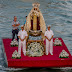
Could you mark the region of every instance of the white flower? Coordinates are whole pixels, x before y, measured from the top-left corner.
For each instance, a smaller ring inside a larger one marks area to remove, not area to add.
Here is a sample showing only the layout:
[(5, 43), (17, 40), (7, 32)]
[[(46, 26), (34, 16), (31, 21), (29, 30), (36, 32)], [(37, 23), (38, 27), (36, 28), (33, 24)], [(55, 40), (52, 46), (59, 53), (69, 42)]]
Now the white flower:
[(13, 43), (13, 41), (10, 42)]
[(10, 45), (14, 45), (12, 46), (18, 45), (18, 44), (17, 40), (13, 39), (15, 40), (11, 41)]
[(18, 45), (18, 42), (16, 42), (15, 45)]
[(13, 53), (13, 54), (17, 54), (17, 50), (16, 49)]
[(60, 41), (57, 37), (54, 41), (54, 44), (57, 45), (62, 45), (61, 40)]
[(65, 52), (65, 50), (62, 50), (62, 52)]
[(15, 43), (16, 43), (16, 41), (12, 41)]
[(14, 53), (13, 55), (12, 53), (12, 57), (15, 57)]
[[(43, 54), (43, 46), (40, 45), (40, 43), (35, 42), (31, 42), (33, 43), (30, 43), (29, 47), (28, 45), (27, 54), (30, 56), (42, 56)], [(30, 47), (32, 48), (29, 48)]]
[(17, 58), (17, 55), (14, 55), (15, 58)]
[(17, 57), (19, 58), (20, 56), (21, 55), (17, 53)]
[(63, 55), (60, 56), (63, 57)]
[(61, 50), (63, 51), (59, 54), (59, 57), (68, 57), (69, 55), (65, 50)]
[(16, 57), (20, 58), (20, 56), (17, 51), (18, 50), (15, 50), (12, 55), (12, 57), (18, 58)]
[(13, 43), (9, 43), (12, 45), (13, 45)]

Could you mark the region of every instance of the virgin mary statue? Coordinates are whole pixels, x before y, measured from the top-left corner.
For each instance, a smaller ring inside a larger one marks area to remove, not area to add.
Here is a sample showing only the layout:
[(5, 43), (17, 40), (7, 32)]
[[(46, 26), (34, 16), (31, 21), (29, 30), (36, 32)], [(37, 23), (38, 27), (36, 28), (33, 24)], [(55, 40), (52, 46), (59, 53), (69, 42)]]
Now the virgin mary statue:
[(33, 7), (31, 11), (30, 12), (27, 17), (27, 21), (25, 25), (25, 29), (29, 34), (29, 31), (32, 35), (37, 36), (40, 32), (42, 37), (44, 40), (44, 34), (46, 30), (46, 27), (44, 19), (42, 14), (40, 10), (39, 9), (40, 4), (38, 3), (33, 3), (32, 5)]

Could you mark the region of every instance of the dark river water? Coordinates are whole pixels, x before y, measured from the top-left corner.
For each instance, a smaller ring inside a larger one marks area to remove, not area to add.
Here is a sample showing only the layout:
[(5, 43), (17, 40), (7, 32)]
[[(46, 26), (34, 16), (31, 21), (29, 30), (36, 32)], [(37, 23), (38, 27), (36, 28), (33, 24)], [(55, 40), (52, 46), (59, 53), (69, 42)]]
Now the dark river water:
[(18, 20), (22, 26), (22, 24), (23, 24), (25, 20), (25, 16), (28, 15), (28, 14), (32, 8), (32, 3), (37, 2), (41, 3), (40, 4), (40, 9), (43, 15), (45, 20), (46, 26), (49, 25), (51, 25), (51, 28), (54, 32), (54, 37), (61, 37), (64, 41), (70, 52), (72, 55), (72, 0), (0, 0), (0, 72), (72, 72), (71, 67), (57, 68), (59, 69), (55, 68), (35, 68), (19, 69), (11, 68), (7, 68), (6, 65), (3, 52), (2, 47), (2, 39), (1, 41), (2, 37), (4, 37), (11, 38), (12, 36), (12, 26), (13, 16), (17, 16)]

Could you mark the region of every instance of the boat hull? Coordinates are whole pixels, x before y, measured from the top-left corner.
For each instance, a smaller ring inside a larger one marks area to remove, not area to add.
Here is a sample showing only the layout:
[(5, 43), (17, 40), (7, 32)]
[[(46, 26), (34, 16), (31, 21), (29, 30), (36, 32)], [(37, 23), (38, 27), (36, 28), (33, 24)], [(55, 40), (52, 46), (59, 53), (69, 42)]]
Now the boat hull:
[[(21, 59), (12, 59), (12, 53), (16, 50), (18, 50), (18, 47), (10, 47), (10, 45), (11, 39), (7, 38), (3, 38), (5, 39), (2, 39), (3, 43), (3, 46), (5, 57), (6, 62), (8, 67), (18, 68), (22, 68), (35, 67), (72, 67), (72, 57), (65, 44), (62, 39), (63, 38), (58, 38), (61, 40), (62, 44), (62, 46), (53, 46), (53, 54), (55, 55), (49, 55), (51, 54), (47, 55), (44, 55), (40, 57), (32, 57), (24, 56), (22, 52), (21, 55)], [(69, 54), (69, 58), (59, 58), (59, 55), (60, 53), (63, 49), (67, 51)], [(45, 40), (44, 43), (45, 44), (46, 44)], [(55, 39), (54, 37), (53, 42)]]

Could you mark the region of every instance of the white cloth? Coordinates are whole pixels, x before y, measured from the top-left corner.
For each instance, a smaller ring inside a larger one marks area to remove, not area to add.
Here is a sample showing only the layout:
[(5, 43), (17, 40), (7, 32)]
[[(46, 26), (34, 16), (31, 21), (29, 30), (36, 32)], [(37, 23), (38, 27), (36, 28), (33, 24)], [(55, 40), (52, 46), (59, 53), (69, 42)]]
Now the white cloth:
[[(19, 39), (19, 41), (18, 52), (20, 55), (21, 57), (21, 46), (23, 50), (23, 54), (26, 55), (26, 40), (22, 41)], [(21, 39), (24, 39), (26, 35), (27, 36), (28, 36), (26, 31), (24, 30), (22, 31), (21, 29), (18, 34), (18, 37), (19, 35)]]
[[(19, 21), (14, 22), (13, 20), (12, 25), (16, 24), (14, 25), (19, 24)], [(13, 26), (13, 30), (14, 30), (18, 28), (18, 26), (14, 27)]]
[[(48, 55), (49, 51), (52, 55), (53, 53), (53, 39), (50, 40), (52, 41), (48, 41), (46, 38), (46, 55)], [(54, 34), (52, 30), (49, 31), (48, 29), (45, 33), (45, 35), (49, 40)]]

